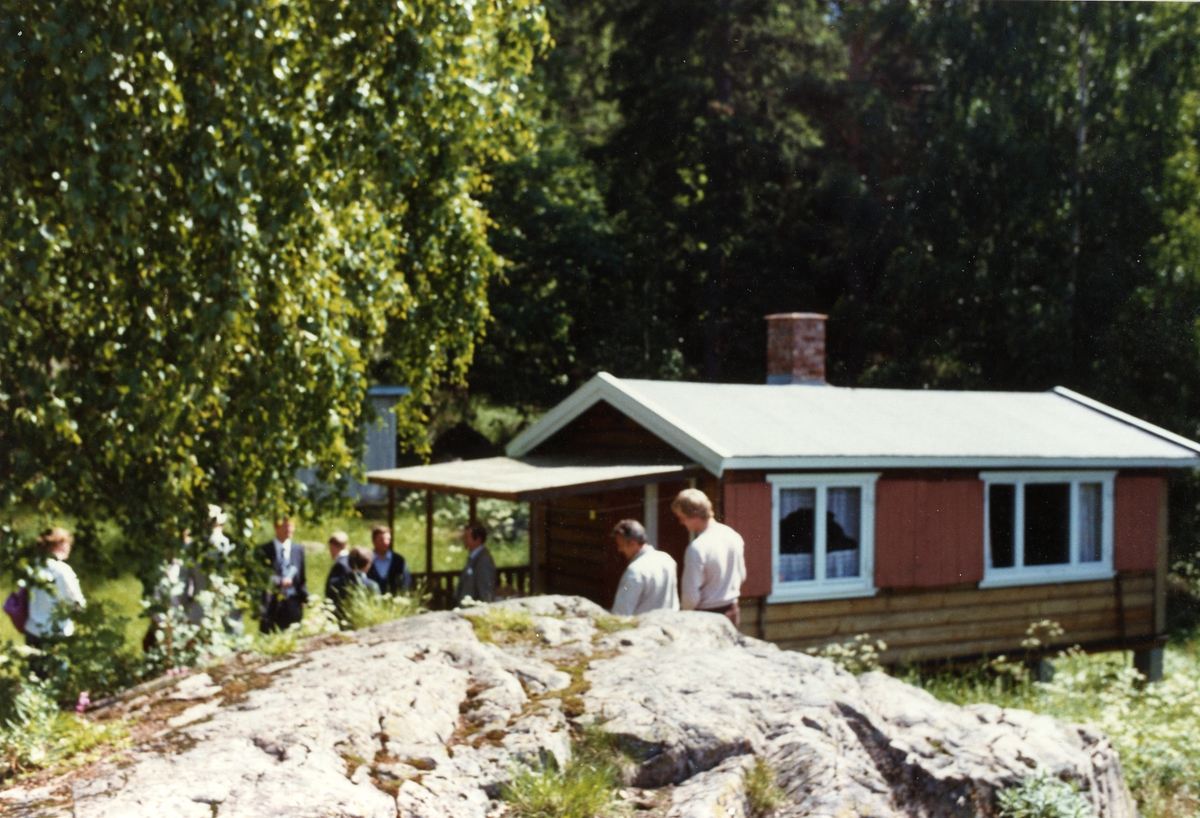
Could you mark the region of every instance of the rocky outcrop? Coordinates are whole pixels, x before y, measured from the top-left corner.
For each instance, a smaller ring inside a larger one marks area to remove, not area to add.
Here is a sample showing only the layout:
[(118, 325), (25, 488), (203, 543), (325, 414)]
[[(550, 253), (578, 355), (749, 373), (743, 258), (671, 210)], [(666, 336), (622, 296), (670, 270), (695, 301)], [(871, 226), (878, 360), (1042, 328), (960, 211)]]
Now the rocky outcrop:
[[(456, 613), (431, 614), (313, 643), (302, 655), (277, 663), (241, 659), (187, 680), (150, 701), (125, 703), (132, 710), (173, 707), (161, 735), (73, 787), (73, 807), (76, 818), (319, 816), (482, 818), (504, 814), (499, 790), (517, 764), (569, 763), (572, 731), (591, 723), (616, 736), (629, 757), (629, 786), (621, 796), (664, 818), (746, 815), (745, 776), (756, 756), (771, 765), (786, 796), (776, 815), (964, 816), (993, 814), (994, 792), (1040, 767), (1079, 785), (1101, 818), (1133, 818), (1136, 813), (1113, 750), (1103, 734), (1036, 715), (989, 706), (954, 707), (879, 672), (853, 676), (823, 659), (786, 651), (736, 633), (722, 616), (697, 613), (657, 613), (625, 628), (588, 601), (567, 597), (541, 597), (499, 604), (495, 644), (479, 641), (471, 621)], [(503, 623), (520, 622), (511, 634)]]

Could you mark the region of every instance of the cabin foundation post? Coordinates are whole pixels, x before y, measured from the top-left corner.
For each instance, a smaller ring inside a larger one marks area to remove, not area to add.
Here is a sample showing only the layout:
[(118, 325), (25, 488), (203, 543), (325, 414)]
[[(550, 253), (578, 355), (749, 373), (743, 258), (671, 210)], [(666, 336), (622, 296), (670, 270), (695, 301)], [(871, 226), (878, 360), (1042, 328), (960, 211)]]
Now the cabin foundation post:
[(388, 489), (388, 526), (392, 542), (395, 542), (394, 526), (395, 506), (395, 487), (389, 484)]
[(425, 551), (426, 557), (426, 567), (427, 591), (431, 591), (432, 589), (434, 567), (433, 562), (433, 516), (434, 496), (432, 491), (426, 491), (425, 505), (426, 521), (426, 547)]
[(1147, 682), (1158, 682), (1163, 680), (1164, 674), (1163, 666), (1164, 656), (1164, 648), (1162, 646), (1134, 651), (1134, 666), (1145, 678)]
[(546, 500), (530, 501), (529, 508), (529, 554), (530, 588), (531, 594), (540, 594), (545, 592), (545, 578), (542, 572), (545, 554)]

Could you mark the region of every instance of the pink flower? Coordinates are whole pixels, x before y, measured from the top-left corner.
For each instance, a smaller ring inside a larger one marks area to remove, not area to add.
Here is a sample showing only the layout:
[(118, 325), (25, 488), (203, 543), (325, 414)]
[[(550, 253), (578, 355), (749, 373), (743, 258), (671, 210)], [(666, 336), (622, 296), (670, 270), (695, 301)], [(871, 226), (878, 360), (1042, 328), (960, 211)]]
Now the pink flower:
[(82, 714), (91, 704), (89, 693), (86, 690), (79, 693), (78, 701), (75, 708), (77, 712)]

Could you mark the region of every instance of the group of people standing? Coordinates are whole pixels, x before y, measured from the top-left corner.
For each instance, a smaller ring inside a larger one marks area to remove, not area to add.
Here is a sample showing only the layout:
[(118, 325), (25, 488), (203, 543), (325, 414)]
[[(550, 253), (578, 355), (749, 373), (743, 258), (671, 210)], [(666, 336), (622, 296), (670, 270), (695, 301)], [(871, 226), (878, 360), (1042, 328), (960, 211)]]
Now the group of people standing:
[(620, 581), (612, 610), (615, 615), (636, 615), (659, 609), (708, 611), (726, 616), (737, 628), (740, 624), (739, 598), (741, 586), (746, 576), (743, 539), (736, 531), (714, 519), (712, 506), (707, 496), (697, 489), (685, 489), (678, 494), (671, 505), (672, 513), (693, 538), (685, 551), (683, 571), (677, 582), (677, 564), (673, 558), (648, 543), (644, 527), (636, 520), (628, 519), (618, 522), (612, 532), (619, 552), (629, 563)]
[[(612, 610), (617, 615), (636, 615), (659, 609), (708, 611), (725, 615), (736, 627), (740, 624), (739, 593), (746, 575), (743, 538), (732, 529), (714, 519), (710, 500), (699, 489), (682, 490), (670, 506), (676, 518), (693, 538), (685, 551), (683, 572), (678, 575), (675, 559), (648, 543), (645, 529), (636, 519), (621, 520), (612, 531), (618, 550), (629, 563), (620, 581)], [(333, 563), (325, 587), (325, 595), (341, 613), (345, 597), (355, 588), (374, 594), (395, 594), (412, 589), (412, 576), (403, 556), (393, 551), (391, 530), (377, 525), (371, 530), (372, 548), (350, 547), (348, 535), (340, 530), (329, 537), (328, 546)], [(38, 540), (46, 559), (40, 570), (41, 584), (30, 590), (24, 631), (28, 645), (39, 648), (47, 638), (72, 636), (74, 626), (69, 615), (59, 615), (56, 631), (54, 614), (59, 603), (79, 609), (86, 605), (77, 576), (67, 563), (74, 539), (65, 528), (52, 528)], [(258, 547), (257, 554), (270, 571), (269, 586), (263, 591), (260, 630), (265, 633), (282, 630), (301, 621), (308, 597), (304, 548), (292, 540), (296, 525), (289, 517), (276, 519), (274, 539)], [(495, 598), (498, 570), (486, 545), (488, 529), (474, 521), (461, 530), (461, 540), (469, 555), (453, 593), (456, 608), (468, 601), (489, 602)]]
[[(327, 541), (332, 564), (325, 586), (325, 597), (332, 601), (341, 619), (347, 595), (355, 591), (377, 594), (396, 594), (412, 589), (412, 577), (404, 557), (393, 550), (391, 530), (383, 525), (371, 529), (372, 549), (350, 546), (348, 534), (341, 531), (334, 532)], [(296, 526), (288, 517), (275, 521), (275, 537), (258, 548), (260, 560), (271, 568), (270, 581), (264, 592), (260, 628), (264, 633), (282, 630), (302, 620), (304, 607), (309, 597), (306, 581), (304, 549), (291, 540)], [(460, 575), (454, 594), (455, 605), (461, 605), (467, 598), (488, 603), (494, 598), (497, 576), (495, 563), (485, 544), (488, 536), (487, 528), (473, 521), (462, 530), (461, 540), (468, 552), (467, 563)]]

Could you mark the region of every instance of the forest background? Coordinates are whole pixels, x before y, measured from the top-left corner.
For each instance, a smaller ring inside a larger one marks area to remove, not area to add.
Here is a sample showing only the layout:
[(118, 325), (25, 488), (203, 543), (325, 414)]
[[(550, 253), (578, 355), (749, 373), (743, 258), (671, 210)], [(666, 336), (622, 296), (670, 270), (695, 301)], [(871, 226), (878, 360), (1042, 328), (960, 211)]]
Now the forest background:
[[(1200, 9), (1185, 4), (787, 3), (750, 0), (555, 2), (546, 4), (556, 46), (535, 68), (529, 95), (539, 108), (537, 150), (495, 169), (494, 187), (484, 200), (493, 221), (491, 243), (508, 262), (488, 296), (493, 319), (468, 375), (470, 394), (534, 409), (550, 405), (599, 369), (634, 377), (763, 382), (766, 313), (804, 309), (829, 313), (827, 372), (832, 384), (909, 388), (1043, 390), (1062, 384), (1194, 439), (1200, 434), (1200, 76)], [(1181, 475), (1173, 482), (1172, 543), (1177, 559), (1193, 555), (1199, 530), (1196, 478)]]
[[(258, 0), (2, 2), (0, 103), (8, 125), (0, 142), (0, 242), (0, 558), (18, 569), (33, 543), (12, 515), (76, 520), (80, 560), (149, 579), (189, 529), (204, 530), (211, 502), (230, 513), (229, 534), (243, 540), (281, 509), (314, 520), (345, 507), (341, 491), (359, 459), (370, 382), (403, 383), (414, 391), (399, 407), (400, 446), (421, 456), (441, 429), (490, 405), (529, 419), (601, 369), (621, 376), (762, 382), (765, 314), (781, 310), (828, 311), (828, 376), (833, 384), (915, 388), (1043, 390), (1061, 384), (1193, 438), (1200, 437), (1200, 9), (1187, 4), (792, 2), (754, 0), (563, 0), (370, 6)], [(1172, 478), (1172, 549), (1177, 560), (1195, 557), (1200, 483), (1187, 475)], [(103, 525), (121, 532), (115, 547), (98, 548)], [(303, 467), (322, 480), (315, 492), (294, 478)]]

